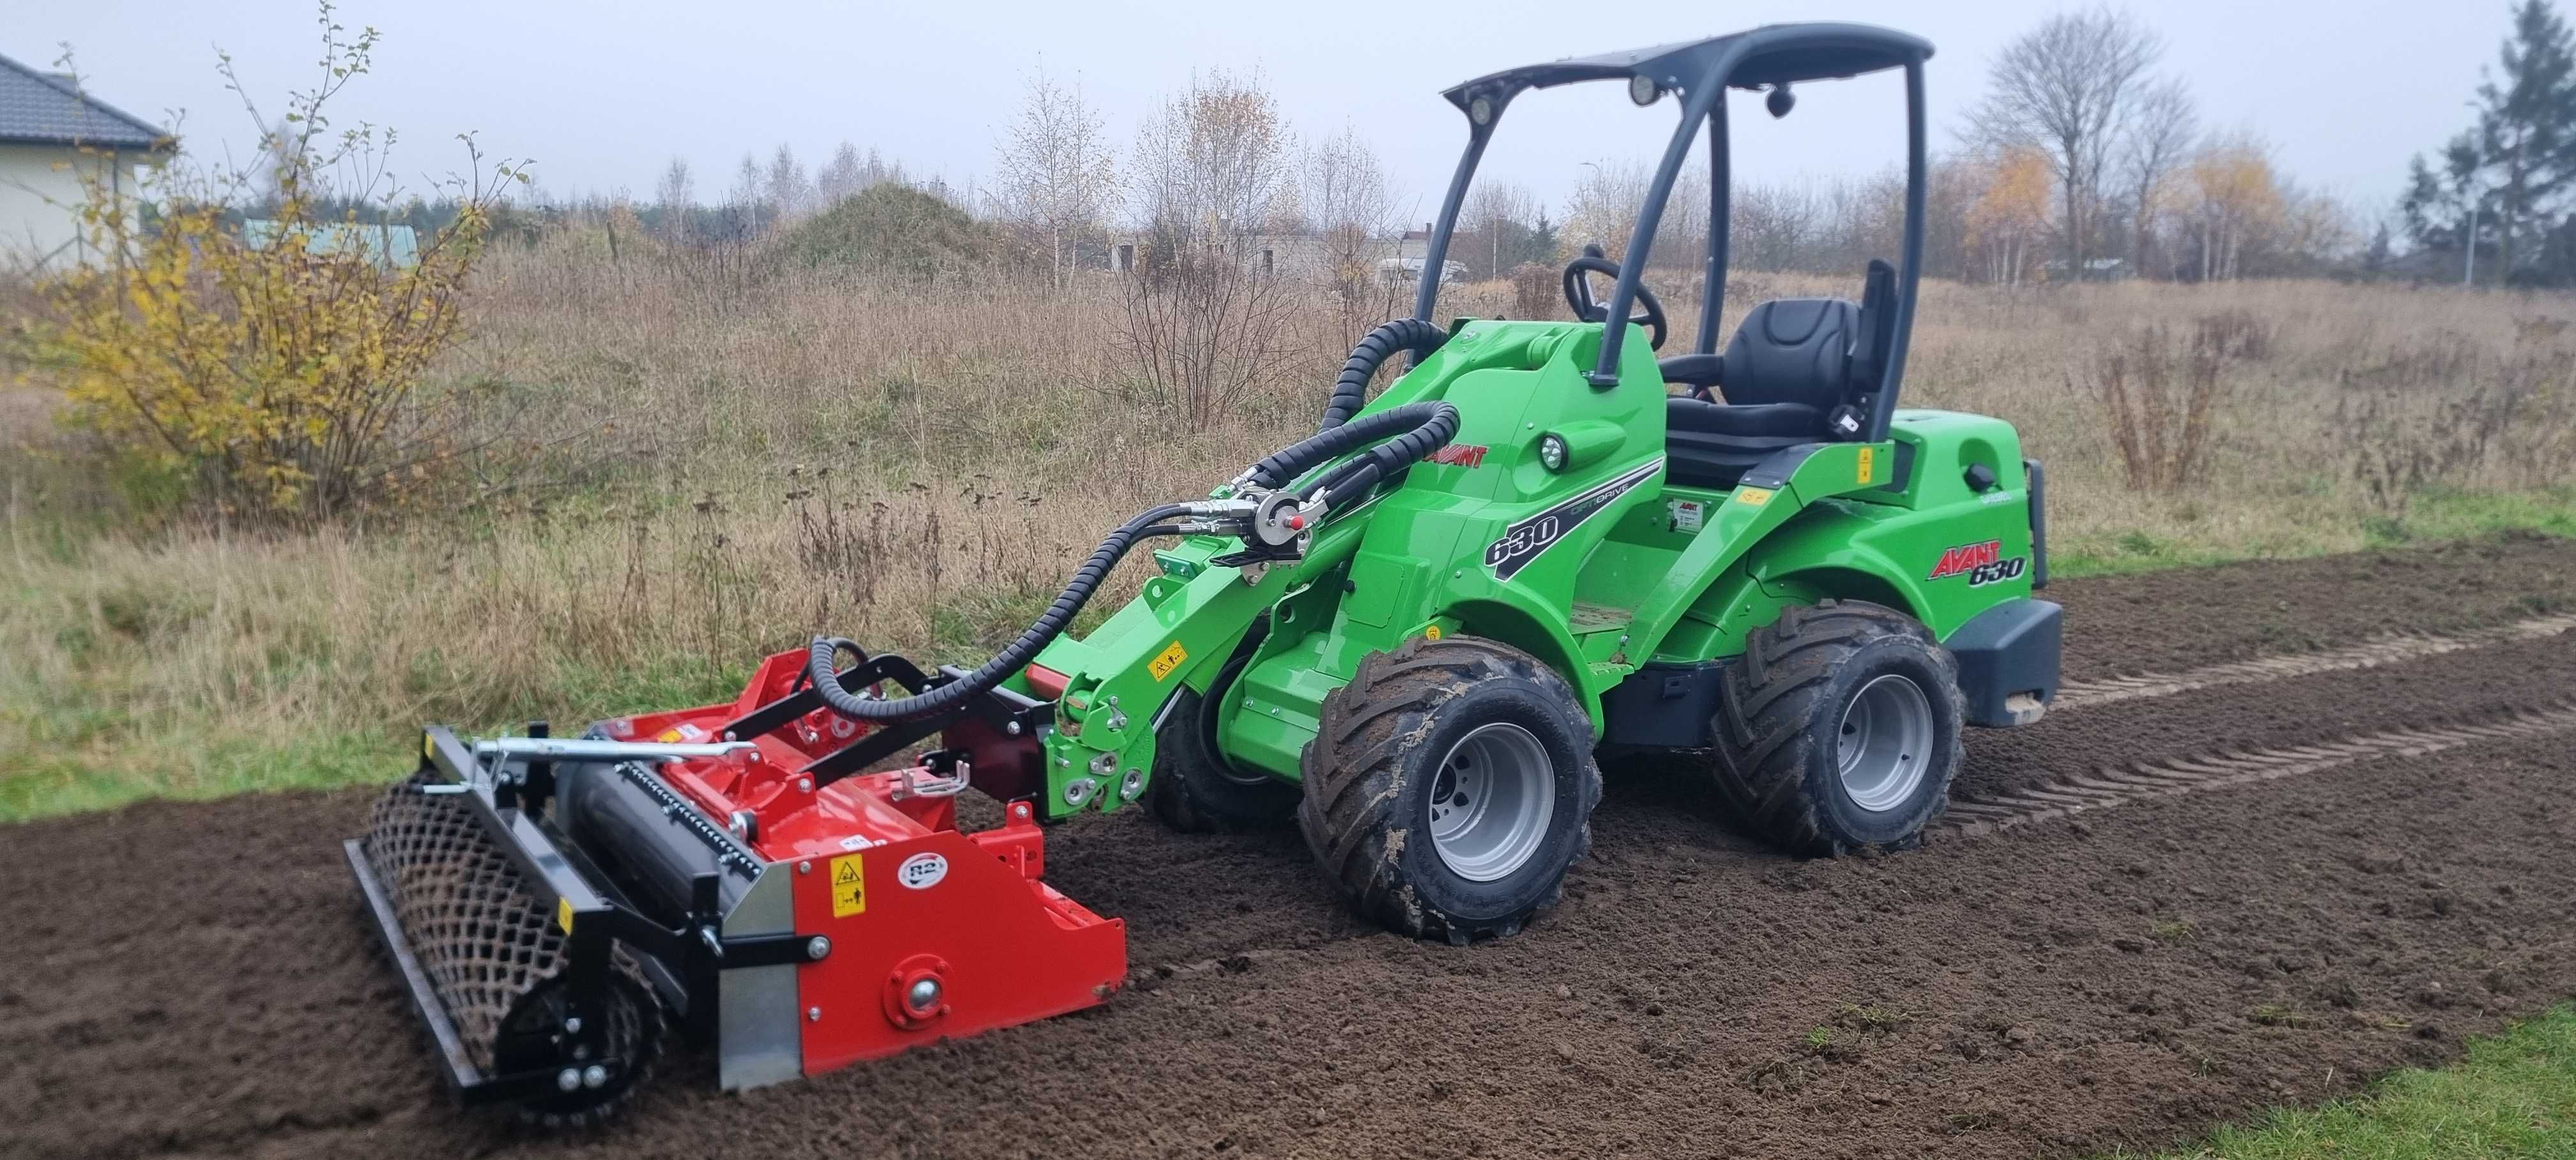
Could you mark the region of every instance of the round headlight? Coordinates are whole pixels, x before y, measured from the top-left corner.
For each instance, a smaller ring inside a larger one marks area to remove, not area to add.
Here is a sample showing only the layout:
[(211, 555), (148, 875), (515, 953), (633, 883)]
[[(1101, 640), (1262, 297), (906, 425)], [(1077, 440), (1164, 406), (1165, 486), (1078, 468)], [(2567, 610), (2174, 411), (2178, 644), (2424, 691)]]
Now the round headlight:
[(1639, 106), (1648, 106), (1654, 104), (1662, 94), (1662, 89), (1653, 78), (1642, 74), (1632, 76), (1628, 86), (1629, 94), (1633, 102)]
[(1567, 464), (1569, 452), (1565, 439), (1552, 433), (1543, 436), (1539, 444), (1539, 456), (1543, 465), (1551, 471), (1562, 471)]
[(1479, 126), (1491, 124), (1493, 117), (1493, 107), (1489, 97), (1477, 96), (1470, 101), (1468, 111), (1473, 123)]

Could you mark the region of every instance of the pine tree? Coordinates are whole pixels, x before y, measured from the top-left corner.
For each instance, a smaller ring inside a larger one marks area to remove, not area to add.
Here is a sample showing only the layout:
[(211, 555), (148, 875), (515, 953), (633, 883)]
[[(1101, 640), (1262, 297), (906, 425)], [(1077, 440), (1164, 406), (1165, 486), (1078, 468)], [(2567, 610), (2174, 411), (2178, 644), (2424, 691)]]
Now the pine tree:
[[(2500, 257), (2498, 276), (2511, 277), (2518, 268), (2517, 244), (2525, 235), (2544, 232), (2576, 183), (2576, 38), (2549, 0), (2523, 0), (2512, 13), (2512, 33), (2501, 46), (2497, 71), (2489, 72), (2477, 91), (2478, 120), (2474, 127), (2454, 138), (2442, 151), (2439, 169), (2417, 156), (2401, 205), (2417, 241), (2431, 245), (2456, 237), (2464, 245), (2477, 246), (2490, 230)], [(2474, 206), (2482, 220), (2478, 238), (2454, 232)]]

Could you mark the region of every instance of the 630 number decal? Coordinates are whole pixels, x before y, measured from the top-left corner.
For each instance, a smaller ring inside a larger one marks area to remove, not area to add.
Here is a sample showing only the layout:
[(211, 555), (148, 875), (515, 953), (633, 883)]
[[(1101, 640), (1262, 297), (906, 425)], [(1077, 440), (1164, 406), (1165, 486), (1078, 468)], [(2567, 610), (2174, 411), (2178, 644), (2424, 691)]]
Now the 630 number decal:
[(2000, 557), (2001, 545), (1999, 539), (1958, 546), (1946, 550), (1927, 579), (1938, 580), (1960, 575), (1967, 575), (1969, 587), (1978, 587), (2019, 578), (2027, 570), (2027, 557)]

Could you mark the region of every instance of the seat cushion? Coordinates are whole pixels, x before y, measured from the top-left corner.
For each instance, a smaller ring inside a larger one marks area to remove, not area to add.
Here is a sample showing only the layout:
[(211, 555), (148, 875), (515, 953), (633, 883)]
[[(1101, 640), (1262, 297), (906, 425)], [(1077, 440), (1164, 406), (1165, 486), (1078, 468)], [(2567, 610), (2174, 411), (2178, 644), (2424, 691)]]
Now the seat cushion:
[(1785, 436), (1807, 441), (1818, 438), (1822, 428), (1823, 414), (1813, 407), (1795, 403), (1755, 404), (1719, 404), (1677, 395), (1667, 400), (1667, 430), (1738, 436)]
[(1821, 416), (1813, 408), (1794, 404), (1758, 406), (1724, 405), (1675, 396), (1667, 401), (1667, 479), (1671, 484), (1719, 490), (1733, 489), (1746, 471), (1782, 449), (1820, 441)]

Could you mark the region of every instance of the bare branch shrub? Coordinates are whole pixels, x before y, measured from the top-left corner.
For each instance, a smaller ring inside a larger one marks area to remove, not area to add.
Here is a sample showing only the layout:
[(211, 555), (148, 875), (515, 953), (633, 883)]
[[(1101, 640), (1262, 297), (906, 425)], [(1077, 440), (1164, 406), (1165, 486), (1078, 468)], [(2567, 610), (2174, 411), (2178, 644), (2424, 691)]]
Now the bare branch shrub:
[(2198, 318), (2188, 339), (2177, 340), (2164, 326), (2150, 326), (2107, 354), (2093, 386), (2103, 409), (2105, 426), (2130, 488), (2166, 492), (2181, 490), (2208, 461), (2216, 409), (2231, 388), (2230, 373), (2241, 364), (2268, 358), (2271, 340), (2269, 326), (2248, 311), (2227, 311)]
[(1249, 240), (1295, 211), (1294, 144), (1275, 99), (1255, 76), (1238, 78), (1218, 71), (1198, 77), (1149, 116), (1139, 134), (1133, 167), (1133, 196), (1152, 237), (1135, 276), (1122, 283), (1121, 352), (1129, 358), (1143, 401), (1169, 409), (1186, 430), (1205, 429), (1241, 401), (1269, 363), (1291, 348), (1292, 282), (1252, 267)]
[(2576, 371), (2570, 371), (2572, 353), (2554, 342), (2565, 322), (2546, 318), (2518, 322), (2512, 353), (2499, 355), (2455, 333), (2437, 333), (2430, 340), (2364, 356), (2342, 371), (2332, 419), (2337, 430), (2349, 433), (2350, 475), (2373, 507), (2389, 517), (2403, 516), (2417, 496), (2429, 490), (2490, 484), (2511, 488), (2556, 487), (2576, 474)]
[(1203, 430), (1228, 414), (1260, 380), (1267, 365), (1291, 352), (1295, 299), (1291, 281), (1247, 269), (1243, 257), (1232, 245), (1218, 243), (1155, 254), (1145, 270), (1122, 283), (1123, 326), (1117, 340), (1136, 377), (1135, 387), (1143, 402), (1168, 410), (1187, 430)]

